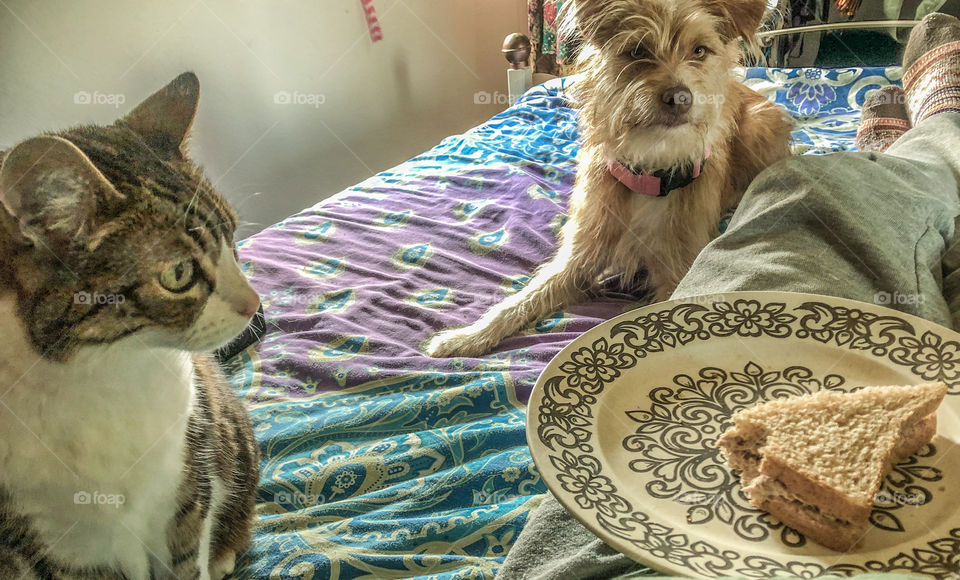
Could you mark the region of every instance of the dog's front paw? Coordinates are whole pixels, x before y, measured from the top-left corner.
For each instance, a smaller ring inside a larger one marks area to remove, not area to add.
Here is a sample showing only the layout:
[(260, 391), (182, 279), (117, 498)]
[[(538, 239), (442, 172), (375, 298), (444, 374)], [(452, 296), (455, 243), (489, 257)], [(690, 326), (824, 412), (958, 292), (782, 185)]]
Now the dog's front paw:
[(468, 327), (466, 328), (443, 331), (433, 336), (424, 347), (424, 351), (428, 356), (436, 358), (467, 357), (477, 357), (487, 353), (495, 345), (492, 341), (484, 337), (484, 333), (479, 333)]

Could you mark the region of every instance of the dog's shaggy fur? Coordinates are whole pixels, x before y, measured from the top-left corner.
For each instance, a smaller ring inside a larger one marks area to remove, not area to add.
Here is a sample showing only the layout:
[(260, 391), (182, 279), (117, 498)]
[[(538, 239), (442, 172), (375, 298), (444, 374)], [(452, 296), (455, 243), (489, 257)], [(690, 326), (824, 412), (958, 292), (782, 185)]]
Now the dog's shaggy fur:
[[(723, 211), (737, 204), (751, 181), (764, 168), (789, 155), (790, 123), (782, 110), (735, 79), (732, 73), (741, 53), (740, 37), (751, 43), (764, 12), (765, 0), (574, 0), (572, 18), (585, 41), (579, 61), (582, 76), (574, 86), (581, 130), (576, 184), (570, 200), (568, 222), (562, 227), (558, 252), (551, 261), (540, 267), (524, 289), (501, 302), (468, 327), (441, 332), (428, 342), (425, 351), (433, 357), (481, 355), (525, 325), (583, 297), (601, 276), (619, 274), (628, 282), (645, 266), (648, 282), (657, 300), (667, 300), (698, 254), (716, 234)], [(607, 163), (612, 160), (650, 171), (688, 166), (703, 157), (708, 147), (711, 153), (698, 180), (661, 198), (634, 193), (612, 176)], [(688, 106), (678, 106), (672, 95), (684, 92)]]

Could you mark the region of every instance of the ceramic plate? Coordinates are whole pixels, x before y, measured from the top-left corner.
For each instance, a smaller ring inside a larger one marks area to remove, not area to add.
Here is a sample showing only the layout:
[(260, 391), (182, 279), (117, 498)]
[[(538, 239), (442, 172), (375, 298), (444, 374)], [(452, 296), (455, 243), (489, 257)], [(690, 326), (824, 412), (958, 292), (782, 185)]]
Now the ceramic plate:
[[(760, 578), (786, 574), (809, 578), (823, 575), (891, 571), (956, 579), (960, 573), (960, 451), (960, 335), (935, 324), (879, 306), (828, 297), (788, 293), (754, 292), (701, 297), (662, 303), (627, 313), (587, 332), (565, 348), (542, 372), (529, 403), (527, 432), (534, 460), (551, 491), (589, 529), (625, 554), (660, 571), (698, 577), (741, 576)], [(938, 411), (939, 427), (935, 440), (895, 468), (886, 479), (872, 511), (871, 528), (856, 551), (841, 554), (814, 543), (750, 504), (738, 480), (713, 447), (718, 435), (731, 425), (732, 413), (761, 401), (826, 389), (846, 391), (864, 385), (913, 384), (939, 380), (949, 383), (951, 391)]]

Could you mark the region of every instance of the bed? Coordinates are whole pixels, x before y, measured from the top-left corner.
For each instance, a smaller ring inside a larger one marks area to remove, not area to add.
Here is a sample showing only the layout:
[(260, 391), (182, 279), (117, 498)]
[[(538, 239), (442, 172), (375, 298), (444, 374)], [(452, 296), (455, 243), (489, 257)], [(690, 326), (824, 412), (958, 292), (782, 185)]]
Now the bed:
[[(447, 138), (433, 149), (276, 224), (239, 243), (242, 266), (262, 298), (267, 328), (262, 340), (225, 361), (229, 377), (249, 409), (263, 456), (254, 545), (241, 561), (240, 578), (492, 578), (546, 488), (530, 458), (524, 435), (525, 403), (541, 369), (569, 341), (596, 324), (642, 304), (642, 298), (610, 287), (600, 290), (592, 301), (555, 313), (503, 342), (492, 354), (481, 358), (430, 359), (420, 353), (421, 344), (437, 329), (469, 323), (490, 306), (523, 286), (530, 272), (553, 252), (573, 179), (578, 130), (566, 96), (577, 79), (571, 76), (533, 88), (514, 106), (464, 134)], [(743, 81), (791, 111), (798, 119), (794, 153), (823, 154), (853, 148), (860, 107), (868, 90), (899, 81), (899, 68), (848, 68), (844, 69), (745, 69)]]

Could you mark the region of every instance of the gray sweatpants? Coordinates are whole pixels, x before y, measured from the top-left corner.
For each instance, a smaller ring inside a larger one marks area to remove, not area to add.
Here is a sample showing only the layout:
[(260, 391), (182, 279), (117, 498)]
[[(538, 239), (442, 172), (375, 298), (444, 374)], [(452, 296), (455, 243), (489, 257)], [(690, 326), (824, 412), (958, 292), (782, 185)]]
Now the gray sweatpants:
[[(874, 303), (878, 293), (917, 298), (891, 301), (890, 306), (950, 327), (960, 328), (960, 246), (955, 248), (955, 224), (960, 211), (960, 114), (946, 113), (933, 116), (905, 134), (884, 154), (846, 152), (823, 156), (794, 157), (767, 169), (750, 185), (727, 231), (704, 249), (672, 297), (680, 298), (702, 294), (755, 290), (793, 291), (836, 296)], [(504, 580), (630, 578), (657, 574), (613, 550), (581, 525), (548, 493), (530, 518), (496, 577)], [(896, 575), (876, 575), (886, 580), (904, 577)]]

